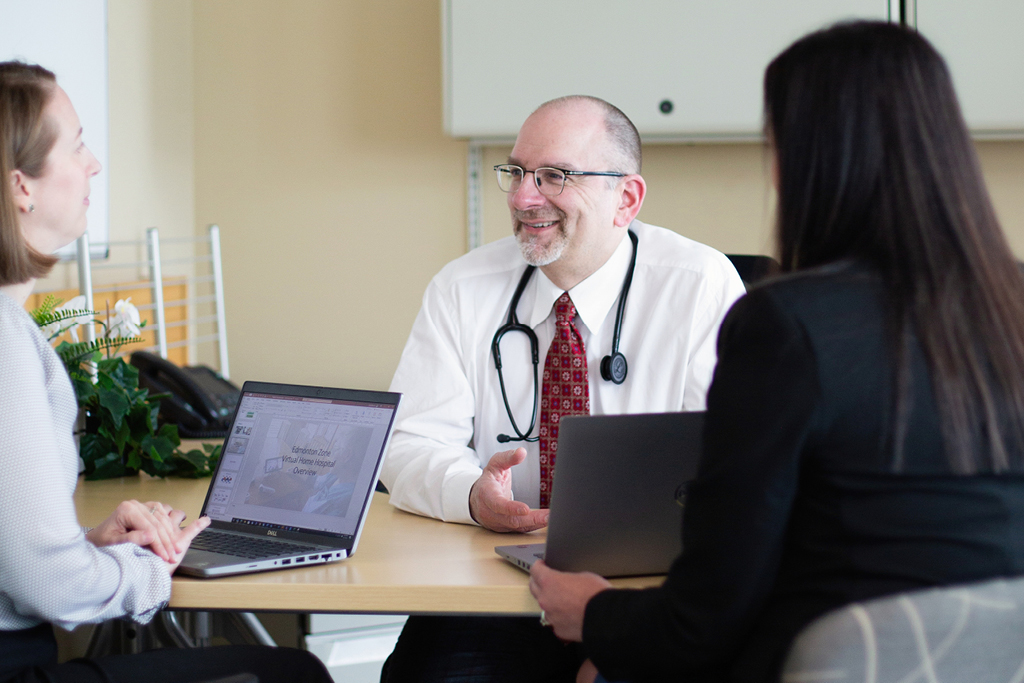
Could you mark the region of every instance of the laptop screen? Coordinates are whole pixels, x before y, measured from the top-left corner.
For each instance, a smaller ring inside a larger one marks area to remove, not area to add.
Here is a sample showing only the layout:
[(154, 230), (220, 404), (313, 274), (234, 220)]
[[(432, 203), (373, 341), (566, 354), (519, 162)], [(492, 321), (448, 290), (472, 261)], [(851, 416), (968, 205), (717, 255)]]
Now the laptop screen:
[(364, 502), (373, 486), (376, 467), (388, 436), (396, 406), (392, 404), (271, 394), (244, 391), (204, 510), (212, 520), (282, 529), (286, 531), (313, 531), (347, 535), (353, 535), (358, 528)]

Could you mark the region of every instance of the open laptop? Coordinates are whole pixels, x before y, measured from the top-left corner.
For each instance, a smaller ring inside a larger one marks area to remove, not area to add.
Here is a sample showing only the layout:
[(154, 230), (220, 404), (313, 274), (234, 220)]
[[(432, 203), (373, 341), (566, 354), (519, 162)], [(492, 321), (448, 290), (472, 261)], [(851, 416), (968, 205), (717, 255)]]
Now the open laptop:
[(681, 522), (687, 487), (696, 474), (701, 453), (704, 412), (576, 417), (563, 418), (559, 425), (558, 453), (551, 500), (547, 544), (496, 546), (495, 551), (506, 560), (527, 571), (538, 558), (559, 571), (591, 571), (606, 577), (663, 574), (681, 551)]
[(393, 426), (401, 394), (256, 382), (245, 383), (201, 513), (211, 518), (211, 525), (195, 538), (177, 572), (204, 578), (337, 561), (355, 553)]

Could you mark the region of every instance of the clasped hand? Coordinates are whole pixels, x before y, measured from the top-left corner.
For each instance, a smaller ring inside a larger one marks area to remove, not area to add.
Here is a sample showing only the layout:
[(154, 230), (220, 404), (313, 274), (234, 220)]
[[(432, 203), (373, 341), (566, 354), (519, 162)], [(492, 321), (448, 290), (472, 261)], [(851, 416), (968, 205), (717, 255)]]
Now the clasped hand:
[(610, 583), (599, 575), (589, 572), (561, 572), (550, 568), (542, 561), (536, 561), (532, 567), (529, 589), (543, 611), (547, 622), (552, 628), (556, 636), (563, 640), (580, 642), (583, 638), (583, 623), (587, 604), (594, 595), (611, 587)]
[(549, 511), (545, 509), (533, 510), (525, 503), (512, 500), (511, 468), (526, 460), (526, 449), (521, 448), (498, 453), (493, 456), (471, 489), (469, 501), (470, 513), (475, 521), (482, 526), (493, 531), (524, 533), (547, 527)]
[(209, 517), (202, 517), (185, 527), (180, 527), (186, 516), (184, 512), (158, 502), (141, 503), (135, 500), (123, 501), (107, 519), (85, 535), (90, 542), (99, 547), (129, 542), (149, 549), (166, 562), (169, 572), (173, 572), (181, 561), (193, 538), (210, 524)]

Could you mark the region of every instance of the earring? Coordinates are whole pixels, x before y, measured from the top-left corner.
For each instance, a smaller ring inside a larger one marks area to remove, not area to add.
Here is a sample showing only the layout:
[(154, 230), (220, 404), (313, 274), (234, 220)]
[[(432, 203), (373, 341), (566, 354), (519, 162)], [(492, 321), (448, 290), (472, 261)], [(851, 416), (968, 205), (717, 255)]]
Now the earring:
[(29, 213), (33, 213), (35, 210), (34, 204), (30, 204), (28, 208)]

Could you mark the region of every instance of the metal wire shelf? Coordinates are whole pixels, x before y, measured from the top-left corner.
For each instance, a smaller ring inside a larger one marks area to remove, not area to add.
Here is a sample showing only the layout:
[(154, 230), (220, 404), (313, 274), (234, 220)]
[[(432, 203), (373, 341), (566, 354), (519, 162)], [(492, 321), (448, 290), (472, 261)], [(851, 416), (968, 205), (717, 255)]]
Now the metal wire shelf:
[[(157, 227), (147, 229), (144, 243), (147, 251), (147, 259), (141, 260), (101, 263), (92, 263), (88, 234), (84, 235), (77, 240), (79, 290), (86, 298), (86, 308), (94, 310), (94, 295), (118, 291), (119, 286), (92, 287), (92, 270), (134, 269), (145, 268), (148, 272), (148, 279), (153, 295), (153, 303), (138, 305), (139, 311), (153, 311), (154, 322), (145, 329), (155, 331), (157, 343), (145, 350), (155, 350), (166, 359), (168, 350), (212, 341), (217, 343), (220, 373), (226, 378), (230, 376), (229, 367), (219, 226), (210, 224), (207, 235), (199, 237), (177, 237), (163, 240), (163, 244), (209, 243), (209, 253), (188, 257), (168, 259), (161, 259), (161, 241)], [(190, 296), (169, 301), (164, 301), (163, 267), (169, 265), (191, 265), (209, 263), (212, 272), (208, 275), (184, 276), (179, 281), (193, 287), (200, 284), (213, 283), (213, 295)], [(199, 316), (190, 315), (186, 320), (167, 322), (165, 314), (166, 308), (184, 305), (191, 312), (197, 305), (213, 303), (215, 312), (211, 315)], [(168, 342), (166, 330), (188, 326), (206, 325), (215, 323), (216, 333)], [(109, 247), (143, 246), (141, 241), (119, 240), (96, 244)], [(85, 327), (86, 340), (93, 341), (96, 332), (90, 324)]]

